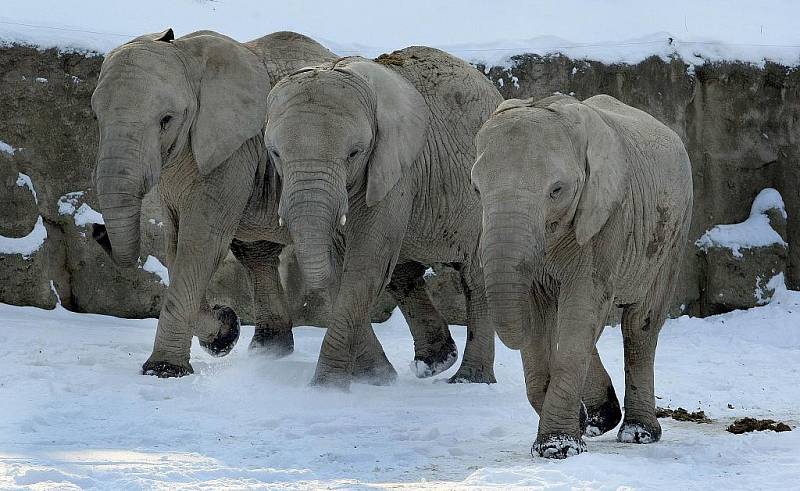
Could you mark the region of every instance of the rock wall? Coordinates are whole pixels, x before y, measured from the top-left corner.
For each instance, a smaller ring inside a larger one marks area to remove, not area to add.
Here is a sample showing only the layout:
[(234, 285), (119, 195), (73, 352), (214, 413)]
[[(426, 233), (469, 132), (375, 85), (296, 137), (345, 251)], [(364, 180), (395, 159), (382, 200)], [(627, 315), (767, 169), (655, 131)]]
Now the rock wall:
[[(496, 83), (504, 97), (544, 97), (557, 91), (583, 98), (603, 92), (651, 113), (671, 127), (683, 138), (692, 160), (695, 189), (694, 218), (676, 305), (685, 305), (685, 311), (700, 315), (707, 313), (701, 298), (705, 282), (704, 259), (692, 243), (714, 224), (739, 222), (747, 217), (753, 197), (766, 186), (778, 189), (784, 197), (789, 218), (787, 225), (787, 279), (790, 287), (800, 287), (800, 226), (795, 218), (800, 213), (798, 147), (800, 110), (799, 71), (770, 63), (762, 68), (740, 63), (710, 64), (696, 67), (692, 73), (681, 60), (663, 61), (654, 57), (636, 65), (610, 65), (561, 57), (516, 56), (511, 67), (479, 67)], [(67, 309), (132, 317), (157, 316), (165, 286), (158, 275), (141, 269), (118, 270), (91, 239), (91, 230), (80, 217), (97, 208), (91, 183), (98, 133), (89, 103), (103, 57), (18, 46), (0, 47), (0, 140), (13, 148), (0, 147), (0, 236), (13, 239), (30, 234), (41, 215), (47, 236), (42, 247), (26, 259), (20, 254), (0, 254), (0, 302), (51, 308), (58, 298)], [(246, 276), (240, 265), (230, 256), (213, 281), (210, 301), (232, 305), (247, 321), (251, 302)], [(431, 294), (453, 322), (463, 322), (463, 302), (456, 276), (446, 266), (436, 265), (437, 274), (429, 279)], [(142, 217), (142, 257), (164, 258), (159, 206), (152, 192), (146, 199)], [(17, 184), (21, 173), (29, 177), (36, 192), (36, 199), (27, 187)], [(386, 298), (374, 315), (379, 319), (392, 305)]]

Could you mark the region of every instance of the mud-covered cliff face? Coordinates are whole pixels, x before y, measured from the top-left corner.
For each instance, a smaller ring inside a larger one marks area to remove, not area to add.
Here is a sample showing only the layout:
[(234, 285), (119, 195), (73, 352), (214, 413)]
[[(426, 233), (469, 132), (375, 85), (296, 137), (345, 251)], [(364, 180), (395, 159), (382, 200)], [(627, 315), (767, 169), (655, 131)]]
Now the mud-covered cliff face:
[[(98, 135), (89, 102), (103, 57), (15, 46), (0, 48), (0, 140), (14, 148), (13, 154), (0, 149), (0, 237), (23, 237), (32, 231), (40, 215), (48, 236), (41, 247), (26, 260), (21, 254), (0, 254), (0, 302), (51, 307), (56, 303), (55, 289), (65, 307), (73, 310), (136, 317), (157, 316), (164, 287), (158, 275), (142, 269), (119, 270), (91, 239), (91, 226), (76, 218), (82, 205), (98, 210), (91, 181)], [(506, 98), (544, 97), (559, 91), (581, 99), (603, 92), (648, 112), (670, 126), (683, 138), (692, 160), (695, 191), (694, 216), (690, 238), (692, 242), (715, 224), (740, 222), (748, 216), (753, 198), (763, 189), (771, 186), (782, 193), (788, 214), (788, 286), (800, 287), (800, 198), (797, 191), (800, 187), (800, 75), (797, 70), (769, 63), (762, 68), (736, 62), (698, 66), (690, 74), (681, 59), (666, 62), (654, 57), (635, 65), (610, 65), (556, 56), (521, 55), (513, 59), (512, 68), (495, 67), (485, 71)], [(247, 318), (251, 302), (243, 268), (230, 258), (215, 278), (209, 300), (229, 304)], [(703, 314), (701, 290), (706, 284), (704, 258), (691, 243), (688, 247), (676, 305), (686, 305), (690, 313)], [(152, 255), (163, 260), (163, 240), (158, 202), (152, 192), (146, 199), (142, 217), (142, 258)], [(459, 294), (458, 284), (444, 289), (440, 283), (456, 277), (446, 272), (430, 282), (434, 300), (445, 306), (452, 323), (463, 321), (462, 299), (450, 298)], [(19, 173), (29, 176), (38, 196), (35, 201), (28, 188), (17, 184)]]

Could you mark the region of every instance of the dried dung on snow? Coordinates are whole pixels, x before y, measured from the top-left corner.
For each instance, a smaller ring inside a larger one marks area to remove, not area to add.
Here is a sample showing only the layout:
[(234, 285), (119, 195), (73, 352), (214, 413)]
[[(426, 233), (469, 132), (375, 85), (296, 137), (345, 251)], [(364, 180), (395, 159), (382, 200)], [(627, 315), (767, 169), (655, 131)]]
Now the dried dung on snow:
[(760, 419), (746, 417), (734, 421), (727, 429), (726, 431), (736, 434), (741, 434), (756, 431), (773, 431), (778, 432), (791, 431), (791, 427), (784, 423), (775, 421), (770, 419)]

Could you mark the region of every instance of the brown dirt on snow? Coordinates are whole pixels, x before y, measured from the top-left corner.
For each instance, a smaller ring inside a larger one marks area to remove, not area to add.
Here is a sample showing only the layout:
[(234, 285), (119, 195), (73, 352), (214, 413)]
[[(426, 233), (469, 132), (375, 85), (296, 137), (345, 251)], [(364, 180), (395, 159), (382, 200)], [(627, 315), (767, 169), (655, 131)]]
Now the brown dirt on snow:
[(680, 407), (676, 409), (662, 408), (656, 408), (656, 416), (659, 418), (671, 418), (678, 421), (685, 421), (699, 423), (711, 423), (713, 420), (707, 417), (703, 411), (690, 412), (685, 409)]
[(770, 419), (760, 419), (746, 417), (737, 420), (729, 426), (726, 431), (736, 434), (741, 434), (756, 431), (773, 431), (778, 432), (791, 431), (791, 427), (784, 423), (775, 421)]

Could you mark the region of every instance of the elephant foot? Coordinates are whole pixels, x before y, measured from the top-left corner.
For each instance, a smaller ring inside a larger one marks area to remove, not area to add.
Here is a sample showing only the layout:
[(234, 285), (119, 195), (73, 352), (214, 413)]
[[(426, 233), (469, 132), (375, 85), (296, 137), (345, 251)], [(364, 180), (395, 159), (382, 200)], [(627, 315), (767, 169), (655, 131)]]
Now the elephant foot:
[(600, 436), (616, 427), (622, 419), (622, 414), (619, 402), (613, 389), (609, 386), (608, 399), (596, 407), (587, 407), (588, 417), (587, 426), (584, 432), (584, 436), (593, 437)]
[(342, 371), (323, 368), (318, 365), (317, 369), (309, 385), (315, 387), (348, 391), (352, 379), (352, 375)]
[(467, 367), (462, 364), (461, 366), (455, 374), (448, 379), (448, 383), (482, 383), (489, 384), (496, 383), (496, 379), (494, 374), (493, 367)]
[(216, 337), (210, 341), (199, 340), (200, 345), (206, 352), (215, 357), (221, 357), (227, 355), (233, 348), (239, 339), (240, 331), (240, 321), (234, 310), (229, 307), (217, 305), (213, 307), (212, 312), (220, 323), (220, 330)]
[(393, 366), (387, 360), (385, 364), (372, 365), (372, 366), (354, 370), (353, 377), (355, 381), (371, 385), (384, 386), (393, 384), (397, 378), (397, 373)]
[(660, 424), (655, 417), (652, 421), (645, 422), (626, 417), (618, 431), (617, 440), (623, 443), (630, 443), (643, 444), (654, 443), (660, 440), (662, 432)]
[(553, 433), (537, 438), (531, 449), (532, 456), (538, 456), (546, 458), (557, 459), (562, 459), (579, 454), (586, 451), (586, 445), (582, 439), (563, 433)]
[(282, 358), (293, 353), (294, 347), (294, 341), (291, 329), (285, 329), (281, 330), (266, 328), (256, 328), (255, 332), (248, 349), (271, 358)]
[(155, 376), (159, 378), (176, 378), (186, 376), (194, 373), (192, 366), (188, 362), (184, 365), (175, 364), (165, 361), (150, 360), (150, 359), (143, 364), (141, 374), (146, 375)]
[(447, 370), (458, 360), (458, 350), (454, 342), (450, 338), (449, 342), (444, 344), (440, 350), (433, 354), (424, 356), (418, 356), (411, 362), (410, 366), (411, 370), (417, 378), (426, 378), (434, 376)]

